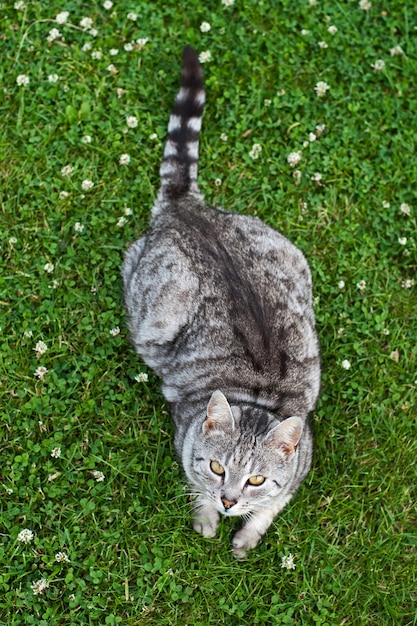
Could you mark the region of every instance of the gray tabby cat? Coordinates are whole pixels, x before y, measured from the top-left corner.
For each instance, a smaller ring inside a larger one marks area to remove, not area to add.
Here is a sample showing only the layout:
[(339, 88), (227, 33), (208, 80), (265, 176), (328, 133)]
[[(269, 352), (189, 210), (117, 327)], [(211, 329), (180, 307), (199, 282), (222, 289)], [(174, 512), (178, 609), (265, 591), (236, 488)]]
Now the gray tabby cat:
[(163, 393), (170, 407), (176, 427), (175, 446), (195, 497), (193, 527), (205, 537), (214, 537), (222, 514), (228, 517), (243, 516), (243, 526), (233, 537), (233, 553), (238, 558), (244, 558), (249, 550), (256, 546), (276, 516), (288, 502), (309, 471), (312, 454), (312, 436), (307, 417), (315, 407), (320, 381), (319, 350), (312, 304), (312, 282), (308, 265), (302, 253), (286, 238), (257, 219), (206, 206), (197, 184), (199, 134), (205, 97), (201, 68), (195, 50), (187, 46), (183, 53), (182, 81), (169, 122), (167, 140), (160, 172), (161, 187), (154, 206), (149, 230), (127, 250), (123, 270), (124, 292), (134, 346), (143, 359), (163, 380)]

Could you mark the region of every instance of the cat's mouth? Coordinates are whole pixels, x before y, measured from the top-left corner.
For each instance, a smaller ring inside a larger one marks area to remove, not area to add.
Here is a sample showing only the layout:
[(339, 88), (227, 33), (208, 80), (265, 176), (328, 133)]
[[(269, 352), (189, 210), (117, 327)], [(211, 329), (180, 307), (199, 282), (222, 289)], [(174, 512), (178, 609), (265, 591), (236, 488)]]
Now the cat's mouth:
[(243, 514), (242, 505), (237, 501), (231, 501), (221, 497), (220, 503), (218, 503), (217, 507), (220, 513), (225, 516), (230, 517), (236, 516), (240, 516)]

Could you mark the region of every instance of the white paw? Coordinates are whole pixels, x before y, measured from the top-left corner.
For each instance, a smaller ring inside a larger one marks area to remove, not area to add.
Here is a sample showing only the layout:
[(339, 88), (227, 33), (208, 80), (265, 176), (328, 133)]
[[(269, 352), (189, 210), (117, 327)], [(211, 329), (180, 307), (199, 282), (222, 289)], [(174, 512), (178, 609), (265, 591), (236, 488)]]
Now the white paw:
[(195, 516), (192, 522), (193, 527), (196, 532), (203, 535), (203, 537), (208, 538), (212, 538), (216, 536), (216, 532), (220, 521), (220, 516), (218, 512), (210, 510), (209, 511), (205, 510), (200, 512), (199, 514)]
[(232, 541), (233, 555), (238, 559), (243, 559), (247, 558), (247, 552), (252, 549), (256, 547), (261, 537), (257, 531), (252, 528), (248, 527), (244, 527), (235, 533)]

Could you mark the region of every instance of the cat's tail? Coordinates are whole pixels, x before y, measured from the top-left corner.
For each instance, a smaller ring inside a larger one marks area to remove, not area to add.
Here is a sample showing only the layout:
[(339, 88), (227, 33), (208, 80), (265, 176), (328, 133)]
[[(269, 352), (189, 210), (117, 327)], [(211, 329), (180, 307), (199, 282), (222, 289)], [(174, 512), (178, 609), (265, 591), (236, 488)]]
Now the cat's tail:
[(191, 46), (186, 46), (183, 51), (182, 75), (181, 86), (176, 98), (169, 120), (167, 140), (165, 146), (162, 164), (160, 169), (161, 185), (159, 199), (163, 201), (169, 201), (183, 196), (188, 193), (199, 194), (197, 182), (199, 141), (199, 136), (205, 99), (205, 94), (202, 70), (196, 51)]

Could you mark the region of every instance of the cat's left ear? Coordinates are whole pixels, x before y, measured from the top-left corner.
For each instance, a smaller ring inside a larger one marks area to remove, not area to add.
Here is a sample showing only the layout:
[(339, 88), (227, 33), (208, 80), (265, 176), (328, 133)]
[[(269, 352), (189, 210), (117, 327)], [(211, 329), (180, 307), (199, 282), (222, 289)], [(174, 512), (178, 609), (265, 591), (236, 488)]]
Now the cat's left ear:
[(232, 431), (235, 427), (234, 419), (231, 408), (226, 398), (222, 392), (217, 390), (212, 394), (207, 407), (207, 415), (203, 425), (203, 432), (206, 433), (210, 430), (215, 430)]
[(300, 417), (294, 416), (286, 419), (271, 430), (268, 434), (266, 440), (267, 445), (283, 451), (288, 461), (293, 455), (299, 442), (303, 429), (303, 421)]

